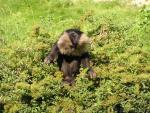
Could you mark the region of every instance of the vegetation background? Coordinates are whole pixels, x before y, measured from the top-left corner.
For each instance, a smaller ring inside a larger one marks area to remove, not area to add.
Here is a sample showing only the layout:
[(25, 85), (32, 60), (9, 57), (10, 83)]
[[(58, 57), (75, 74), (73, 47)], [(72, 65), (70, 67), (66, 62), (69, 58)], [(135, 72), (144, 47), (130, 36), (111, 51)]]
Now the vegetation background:
[[(66, 0), (0, 0), (0, 79), (0, 113), (124, 113), (150, 113), (150, 6), (137, 7), (132, 5), (126, 5), (122, 0), (115, 0), (111, 2), (94, 2), (91, 0), (78, 0), (74, 1)], [(86, 69), (81, 69), (81, 72), (76, 79), (76, 83), (72, 86), (69, 86), (62, 83), (62, 73), (58, 71), (58, 68), (56, 64), (52, 65), (45, 65), (43, 62), (44, 57), (46, 56), (52, 45), (58, 38), (59, 34), (64, 30), (70, 28), (79, 28), (90, 36), (92, 40), (91, 50), (90, 50), (92, 65), (97, 74), (98, 79), (94, 80), (89, 80), (85, 77)]]

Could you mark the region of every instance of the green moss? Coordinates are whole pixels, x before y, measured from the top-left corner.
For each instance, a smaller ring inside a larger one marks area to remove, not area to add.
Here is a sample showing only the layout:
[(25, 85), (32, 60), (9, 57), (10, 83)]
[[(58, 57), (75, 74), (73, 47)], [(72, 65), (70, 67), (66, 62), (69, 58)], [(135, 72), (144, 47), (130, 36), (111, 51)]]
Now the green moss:
[[(150, 13), (149, 6), (141, 8), (137, 8), (132, 6), (123, 5), (120, 1), (97, 3), (87, 0), (80, 1), (56, 0), (21, 0), (23, 1), (15, 0), (0, 0), (0, 49), (0, 107), (4, 113), (26, 113), (30, 112), (35, 113), (82, 113), (103, 113), (107, 112), (114, 113), (118, 111), (116, 110), (122, 109), (126, 112), (139, 113), (150, 112), (149, 102), (150, 98), (150, 48), (149, 42), (150, 30), (150, 21), (149, 23)], [(62, 31), (72, 27), (79, 28), (90, 36), (92, 40), (91, 48), (90, 52), (91, 56), (91, 64), (96, 72), (98, 78), (95, 80), (89, 80), (85, 77), (87, 69), (81, 69), (79, 74), (76, 79), (76, 83), (72, 86), (62, 83), (62, 73), (58, 69), (56, 64), (47, 65), (43, 63), (44, 59), (54, 42), (58, 39), (59, 35)]]

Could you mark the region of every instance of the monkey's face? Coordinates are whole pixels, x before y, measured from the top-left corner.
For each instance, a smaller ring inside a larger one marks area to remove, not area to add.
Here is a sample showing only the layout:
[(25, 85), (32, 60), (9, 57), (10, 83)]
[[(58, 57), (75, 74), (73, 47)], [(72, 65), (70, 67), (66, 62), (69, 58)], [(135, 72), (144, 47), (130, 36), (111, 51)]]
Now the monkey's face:
[(71, 47), (71, 48), (76, 49), (77, 49), (77, 45), (78, 46), (81, 35), (80, 33), (80, 35), (76, 33), (73, 31), (71, 32), (69, 32), (68, 35), (72, 44)]
[(62, 54), (69, 55), (79, 56), (83, 54), (82, 53), (86, 52), (88, 51), (88, 47), (90, 42), (89, 37), (88, 37), (83, 33), (80, 35), (79, 35), (76, 33), (72, 32), (70, 33), (64, 32), (64, 33), (60, 38), (57, 43), (59, 49)]

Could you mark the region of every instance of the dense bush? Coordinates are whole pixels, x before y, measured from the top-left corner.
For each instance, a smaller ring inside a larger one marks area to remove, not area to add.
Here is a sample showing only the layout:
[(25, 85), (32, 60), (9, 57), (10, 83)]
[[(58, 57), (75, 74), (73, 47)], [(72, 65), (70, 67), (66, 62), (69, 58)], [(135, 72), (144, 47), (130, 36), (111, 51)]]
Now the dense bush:
[[(106, 2), (97, 4), (89, 1), (75, 2), (71, 2), (59, 0), (55, 2), (48, 0), (40, 0), (39, 2), (27, 0), (22, 1), (22, 2), (6, 0), (7, 1), (0, 1), (2, 4), (0, 21), (1, 19), (0, 28), (0, 42), (1, 46), (0, 51), (1, 52), (0, 59), (0, 113), (30, 113), (28, 112), (37, 113), (107, 113), (123, 113), (121, 112), (130, 113), (150, 113), (150, 41), (150, 15), (150, 11), (149, 7), (145, 7), (138, 9), (131, 6), (130, 7), (126, 6), (122, 8), (123, 5), (116, 1), (109, 3)], [(72, 86), (62, 83), (62, 73), (58, 69), (56, 64), (47, 65), (43, 63), (43, 60), (51, 48), (52, 44), (57, 40), (59, 35), (63, 30), (72, 27), (79, 28), (90, 36), (92, 40), (91, 51), (90, 51), (92, 63), (91, 64), (96, 72), (98, 77), (96, 80), (89, 80), (85, 77), (86, 73), (86, 69), (81, 69), (79, 74), (76, 79), (76, 83)]]

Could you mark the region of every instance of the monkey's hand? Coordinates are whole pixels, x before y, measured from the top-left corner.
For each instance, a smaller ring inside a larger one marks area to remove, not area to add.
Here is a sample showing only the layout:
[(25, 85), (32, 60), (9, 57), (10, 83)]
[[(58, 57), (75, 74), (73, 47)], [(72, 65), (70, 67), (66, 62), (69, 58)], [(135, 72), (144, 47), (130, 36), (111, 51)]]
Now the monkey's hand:
[(88, 73), (89, 75), (90, 80), (91, 79), (95, 79), (96, 77), (96, 73), (92, 70), (94, 69), (89, 69)]
[(52, 59), (51, 61), (51, 58), (47, 57), (44, 59), (44, 63), (47, 64), (54, 63)]

